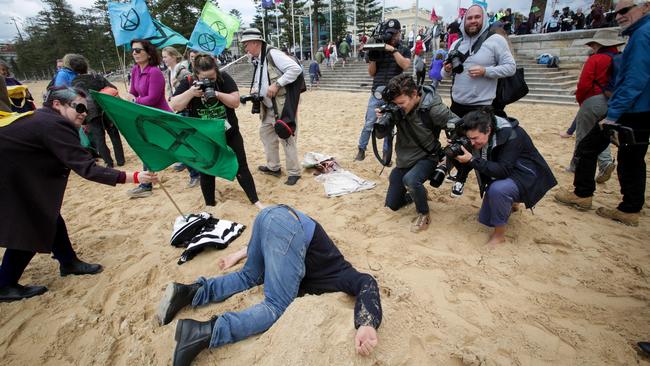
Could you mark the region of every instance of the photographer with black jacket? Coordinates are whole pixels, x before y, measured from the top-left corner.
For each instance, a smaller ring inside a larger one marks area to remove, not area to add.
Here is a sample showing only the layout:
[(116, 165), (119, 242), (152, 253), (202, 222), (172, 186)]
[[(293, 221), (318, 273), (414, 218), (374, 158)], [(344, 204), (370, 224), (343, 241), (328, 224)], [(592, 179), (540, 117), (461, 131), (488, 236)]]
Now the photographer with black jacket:
[[(396, 19), (390, 19), (385, 22), (378, 25), (373, 35), (376, 39), (373, 41), (382, 48), (368, 48), (367, 52), (368, 72), (373, 79), (372, 91), (368, 102), (364, 125), (359, 138), (357, 155), (354, 160), (361, 161), (365, 159), (365, 153), (376, 119), (375, 109), (382, 105), (383, 101), (376, 93), (381, 94), (381, 90), (385, 87), (392, 78), (403, 73), (411, 64), (410, 57), (411, 59), (410, 49), (401, 46), (402, 36), (400, 22)], [(388, 134), (384, 144), (384, 151), (392, 149), (392, 140)]]
[[(237, 179), (250, 201), (261, 209), (262, 205), (258, 198), (254, 181), (247, 164), (246, 155), (242, 136), (239, 130), (237, 117), (234, 110), (240, 104), (238, 88), (234, 80), (226, 73), (219, 70), (214, 58), (208, 54), (199, 54), (195, 57), (192, 76), (180, 81), (170, 101), (170, 107), (177, 111), (187, 111), (190, 117), (200, 118), (205, 120), (226, 119), (226, 143), (232, 148), (236, 155), (238, 163)], [(200, 178), (201, 188), (206, 205), (211, 206), (216, 205), (215, 196), (215, 177), (201, 173)]]
[(463, 153), (455, 157), (457, 161), (475, 169), (483, 201), (479, 214), (479, 223), (495, 228), (487, 244), (493, 246), (505, 241), (505, 226), (512, 211), (518, 202), (523, 202), (527, 208), (532, 208), (557, 182), (550, 168), (524, 129), (520, 127), (517, 119), (496, 116), (488, 105), (479, 110), (470, 112), (464, 116), (460, 128), (472, 144), (474, 155), (464, 147), (460, 147)]
[(396, 149), (396, 167), (391, 171), (385, 205), (395, 211), (414, 201), (418, 215), (411, 229), (412, 232), (418, 232), (426, 229), (430, 221), (427, 199), (427, 190), (422, 184), (431, 178), (438, 164), (441, 153), (441, 146), (438, 138), (441, 130), (446, 128), (448, 122), (457, 118), (443, 103), (440, 97), (433, 88), (429, 87), (418, 88), (412, 77), (408, 75), (402, 74), (391, 79), (383, 93), (384, 99), (388, 104), (382, 108), (385, 112), (376, 111), (377, 121), (374, 127), (374, 135), (378, 138), (382, 138), (393, 132), (393, 126), (397, 126)]

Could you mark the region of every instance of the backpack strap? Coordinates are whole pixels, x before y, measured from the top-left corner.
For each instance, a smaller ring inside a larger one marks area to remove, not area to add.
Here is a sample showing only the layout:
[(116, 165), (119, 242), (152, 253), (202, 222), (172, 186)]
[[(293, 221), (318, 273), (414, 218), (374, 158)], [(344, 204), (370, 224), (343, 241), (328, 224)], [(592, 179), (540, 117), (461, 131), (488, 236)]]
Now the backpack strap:
[[(608, 84), (609, 82), (609, 78), (611, 78), (611, 70), (614, 66), (614, 59), (617, 54), (618, 56), (618, 53), (616, 53), (608, 51), (602, 51), (604, 52), (599, 52), (596, 54), (602, 54), (606, 55), (610, 57), (610, 64), (608, 68)], [(601, 83), (597, 80), (595, 78), (592, 84), (592, 88), (593, 90), (594, 84), (601, 89), (601, 93), (605, 95), (608, 99), (610, 95), (611, 97), (611, 91), (608, 91), (606, 87), (600, 84)]]

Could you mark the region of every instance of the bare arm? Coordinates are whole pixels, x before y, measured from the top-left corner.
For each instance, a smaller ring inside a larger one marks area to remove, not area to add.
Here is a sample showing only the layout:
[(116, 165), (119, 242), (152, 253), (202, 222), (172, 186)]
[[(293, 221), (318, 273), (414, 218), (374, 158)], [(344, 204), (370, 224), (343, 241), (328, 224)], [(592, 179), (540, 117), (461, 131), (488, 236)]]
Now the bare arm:
[(240, 103), (240, 96), (238, 91), (233, 91), (235, 92), (228, 93), (224, 93), (218, 92), (217, 97), (223, 104), (230, 108), (231, 108), (235, 109), (239, 107)]
[(232, 267), (236, 264), (243, 259), (247, 257), (247, 251), (248, 247), (244, 246), (239, 250), (224, 257), (219, 259), (218, 262), (219, 267), (222, 271)]
[(368, 65), (368, 72), (371, 77), (374, 77), (376, 73), (377, 69), (377, 66), (375, 61), (370, 61)]

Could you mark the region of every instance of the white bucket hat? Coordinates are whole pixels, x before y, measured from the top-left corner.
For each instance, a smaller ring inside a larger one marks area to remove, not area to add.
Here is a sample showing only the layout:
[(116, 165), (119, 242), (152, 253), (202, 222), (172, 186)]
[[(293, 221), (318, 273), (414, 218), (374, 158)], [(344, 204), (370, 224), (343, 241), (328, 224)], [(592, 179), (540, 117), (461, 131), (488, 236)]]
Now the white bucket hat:
[(242, 37), (240, 42), (243, 43), (250, 41), (260, 41), (264, 43), (265, 43), (265, 41), (261, 32), (261, 31), (255, 28), (248, 28), (242, 32)]

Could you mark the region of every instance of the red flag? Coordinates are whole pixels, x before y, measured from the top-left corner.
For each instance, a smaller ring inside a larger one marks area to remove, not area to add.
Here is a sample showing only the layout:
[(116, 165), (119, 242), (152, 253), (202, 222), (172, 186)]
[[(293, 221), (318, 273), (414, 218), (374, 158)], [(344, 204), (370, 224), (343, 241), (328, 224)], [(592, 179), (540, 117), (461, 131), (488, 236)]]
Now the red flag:
[(275, 3), (276, 5), (282, 3), (282, 0), (275, 0)]
[(436, 22), (437, 21), (439, 17), (436, 15), (435, 8), (432, 8), (431, 19), (432, 22)]
[(467, 10), (466, 8), (459, 8), (459, 18), (463, 18)]

